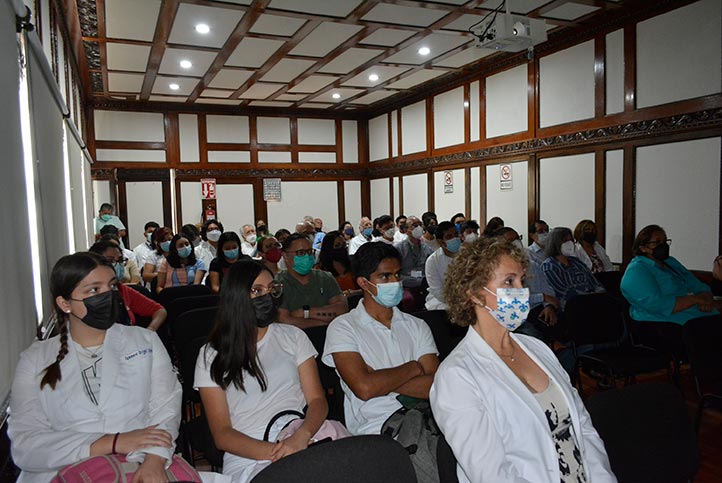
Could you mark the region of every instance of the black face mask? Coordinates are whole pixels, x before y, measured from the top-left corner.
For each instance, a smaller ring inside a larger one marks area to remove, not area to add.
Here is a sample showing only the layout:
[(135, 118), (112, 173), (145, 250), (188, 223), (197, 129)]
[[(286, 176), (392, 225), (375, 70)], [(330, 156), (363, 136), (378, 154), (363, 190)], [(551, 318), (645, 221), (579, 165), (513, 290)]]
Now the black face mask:
[(589, 232), (585, 232), (584, 234), (583, 232), (582, 239), (586, 242), (592, 244), (596, 243), (596, 235), (593, 233)]
[(669, 258), (670, 247), (665, 241), (655, 247), (652, 252), (652, 255), (656, 260), (663, 261)]
[(256, 318), (256, 323), (259, 328), (263, 328), (268, 326), (275, 321), (277, 314), (276, 300), (269, 294), (253, 298), (252, 301)]
[(426, 227), (426, 231), (431, 235), (435, 235), (437, 225), (430, 225)]
[(85, 306), (87, 313), (81, 320), (90, 327), (101, 330), (106, 330), (119, 320), (122, 299), (118, 290), (110, 290), (103, 293), (92, 296), (81, 300), (72, 299), (70, 300), (82, 301)]

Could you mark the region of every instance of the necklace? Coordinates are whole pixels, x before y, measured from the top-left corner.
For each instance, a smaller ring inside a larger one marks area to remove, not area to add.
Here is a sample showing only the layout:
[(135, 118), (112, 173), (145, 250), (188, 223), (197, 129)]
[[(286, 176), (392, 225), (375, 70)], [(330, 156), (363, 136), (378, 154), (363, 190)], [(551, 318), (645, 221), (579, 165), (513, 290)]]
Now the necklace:
[(502, 354), (499, 352), (496, 353), (501, 357), (505, 358), (509, 358), (511, 362), (515, 362), (515, 356), (516, 348), (514, 344), (512, 342), (512, 353), (509, 355)]

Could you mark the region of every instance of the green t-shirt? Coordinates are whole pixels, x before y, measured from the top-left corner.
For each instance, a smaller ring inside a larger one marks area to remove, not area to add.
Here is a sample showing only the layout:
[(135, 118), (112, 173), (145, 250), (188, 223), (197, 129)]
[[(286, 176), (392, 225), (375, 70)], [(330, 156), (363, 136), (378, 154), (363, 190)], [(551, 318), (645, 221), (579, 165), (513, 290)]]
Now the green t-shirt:
[(340, 288), (334, 277), (330, 273), (319, 270), (312, 270), (309, 274), (310, 278), (308, 283), (304, 285), (286, 271), (282, 271), (277, 274), (276, 281), (283, 284), (283, 293), (279, 307), (291, 311), (300, 309), (305, 305), (312, 307), (321, 307), (329, 304), (331, 299), (341, 294)]

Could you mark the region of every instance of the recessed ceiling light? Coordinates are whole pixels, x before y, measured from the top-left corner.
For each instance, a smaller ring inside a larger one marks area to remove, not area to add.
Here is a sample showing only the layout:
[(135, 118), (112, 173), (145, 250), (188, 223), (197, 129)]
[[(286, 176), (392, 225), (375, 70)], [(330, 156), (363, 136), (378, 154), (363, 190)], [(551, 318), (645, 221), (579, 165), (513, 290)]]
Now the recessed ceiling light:
[(429, 55), (430, 53), (430, 49), (427, 47), (421, 47), (418, 51), (419, 54), (423, 56)]
[(195, 26), (195, 30), (199, 33), (204, 34), (206, 34), (210, 32), (210, 28), (207, 24), (201, 23), (200, 23)]
[(342, 96), (338, 93), (334, 93), (333, 95), (332, 93), (332, 98), (335, 99), (340, 99), (341, 97)]
[(379, 76), (378, 75), (374, 73), (375, 74), (370, 74), (369, 77), (368, 77), (370, 81), (374, 82), (378, 80), (379, 78)]
[(178, 90), (180, 88), (179, 84), (175, 83), (172, 83), (168, 85), (171, 90)]
[(185, 69), (190, 69), (192, 66), (193, 65), (191, 61), (187, 60), (181, 60), (179, 64), (181, 65), (179, 66)]

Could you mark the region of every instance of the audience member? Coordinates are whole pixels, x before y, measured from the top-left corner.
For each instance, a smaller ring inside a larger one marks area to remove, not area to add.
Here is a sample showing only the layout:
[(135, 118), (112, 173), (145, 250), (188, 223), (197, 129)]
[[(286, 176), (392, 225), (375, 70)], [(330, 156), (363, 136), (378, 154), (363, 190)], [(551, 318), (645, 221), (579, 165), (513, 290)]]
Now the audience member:
[(222, 286), (223, 279), (233, 265), (239, 261), (245, 259), (251, 259), (247, 255), (240, 253), (241, 241), (239, 237), (235, 232), (229, 231), (222, 234), (217, 243), (217, 252), (216, 256), (211, 262), (208, 272), (208, 281), (210, 287), (215, 293), (219, 293)]
[(458, 233), (461, 235), (462, 233), (461, 227), (462, 223), (466, 222), (466, 218), (464, 214), (460, 212), (451, 217), (450, 221), (456, 228)]
[(110, 225), (115, 226), (118, 230), (118, 235), (121, 240), (127, 235), (126, 227), (118, 217), (114, 215), (114, 208), (112, 204), (108, 203), (102, 203), (99, 210), (99, 216), (94, 220), (96, 240), (101, 236), (101, 229), (105, 226)]
[(153, 221), (148, 221), (144, 227), (144, 241), (134, 248), (133, 250), (138, 267), (142, 269), (144, 267), (146, 258), (153, 252), (154, 252), (156, 248), (152, 240), (152, 234), (160, 227), (159, 224)]
[(165, 258), (169, 252), (173, 234), (169, 227), (161, 227), (153, 232), (152, 238), (153, 244), (156, 248), (154, 252), (148, 255), (145, 260), (142, 275), (142, 279), (150, 286), (154, 279), (156, 279), (161, 265)]
[(200, 232), (197, 226), (193, 224), (186, 224), (181, 227), (180, 232), (186, 235), (189, 239), (194, 249), (198, 247), (201, 241)]
[(291, 324), (303, 329), (316, 326), (324, 326), (331, 322), (335, 317), (348, 311), (347, 301), (333, 276), (329, 273), (319, 270), (311, 270), (315, 263), (314, 252), (309, 238), (301, 234), (293, 234), (287, 238), (283, 244), (283, 257), (288, 270), (277, 273), (276, 280), (283, 285), (284, 291), (279, 309), (279, 322)]
[(461, 239), (463, 243), (472, 243), (476, 241), (479, 237), (479, 233), (480, 227), (478, 223), (474, 220), (467, 220), (469, 221), (462, 222), (459, 229)]
[(440, 246), (435, 236), (435, 232), (438, 222), (436, 214), (432, 212), (425, 212), (422, 216), (422, 221), (425, 230), (421, 241), (434, 251), (438, 249)]
[(320, 218), (314, 218), (314, 228), (315, 232), (314, 235), (313, 248), (317, 250), (321, 249), (321, 244), (324, 238), (325, 234), (323, 230), (323, 220)]
[(316, 268), (331, 273), (334, 277), (344, 295), (349, 296), (360, 292), (354, 276), (351, 270), (351, 262), (345, 242), (341, 234), (337, 231), (332, 231), (327, 233), (323, 240)]
[(343, 236), (347, 246), (348, 246), (351, 240), (355, 235), (354, 229), (352, 224), (348, 221), (344, 221), (342, 225), (339, 228), (339, 232), (341, 232)]
[(407, 220), (409, 230), (406, 239), (394, 245), (401, 257), (401, 276), (403, 286), (410, 288), (419, 287), (422, 283), (425, 277), (425, 273), (426, 261), (433, 252), (429, 246), (421, 242), (424, 231), (421, 221), (415, 216), (409, 216)]
[(489, 219), (483, 231), (483, 236), (488, 238), (491, 237), (496, 237), (498, 230), (505, 226), (502, 218), (496, 216)]
[(440, 247), (427, 258), (425, 268), (425, 275), (428, 285), (428, 294), (426, 298), (425, 306), (427, 310), (447, 310), (443, 293), (446, 270), (459, 251), (461, 245), (461, 241), (454, 225), (451, 222), (445, 221), (438, 225), (435, 231), (435, 235)]
[(116, 241), (119, 246), (120, 246), (124, 256), (126, 259), (136, 261), (135, 253), (132, 251), (125, 248), (119, 235), (120, 231), (113, 225), (107, 225), (100, 229), (100, 237), (97, 239), (110, 239)]
[(291, 233), (290, 231), (284, 228), (282, 228), (277, 231), (274, 235), (278, 242), (282, 244)]
[(568, 300), (578, 295), (605, 291), (604, 289), (584, 263), (574, 256), (575, 252), (571, 229), (564, 227), (557, 227), (551, 231), (546, 248), (547, 258), (542, 264), (542, 269), (549, 283), (554, 290), (557, 298), (563, 308)]
[(358, 227), (359, 229), (359, 233), (349, 241), (349, 255), (354, 255), (360, 246), (366, 243), (371, 239), (371, 235), (373, 230), (373, 226), (371, 221), (368, 217), (364, 216), (360, 220)]
[(529, 306), (529, 292), (522, 285), (526, 261), (521, 251), (507, 242), (488, 238), (467, 246), (449, 267), (445, 294), (452, 322), (463, 327), (470, 326), (464, 338), (440, 366), (430, 392), (433, 413), (458, 462), (457, 475), (460, 483), (509, 481), (582, 482), (615, 482), (603, 442), (594, 428), (590, 417), (567, 375), (548, 346), (535, 338), (510, 333), (524, 322)]
[(61, 257), (50, 274), (50, 289), (54, 302), (59, 334), (46, 341), (35, 341), (20, 357), (11, 391), (8, 430), (13, 461), (22, 470), (19, 482), (49, 482), (64, 467), (93, 456), (123, 454), (131, 462), (141, 463), (134, 476), (135, 481), (166, 481), (165, 469), (173, 455), (181, 414), (181, 388), (167, 353), (156, 334), (144, 329), (117, 324), (121, 304), (114, 270), (106, 260), (94, 253), (83, 252)]
[(311, 240), (313, 240), (315, 236), (315, 229), (313, 224), (312, 217), (310, 221), (304, 219), (304, 220), (296, 224), (295, 229), (295, 233), (303, 235), (307, 237)]
[[(327, 403), (320, 382), (315, 358), (317, 353), (305, 333), (294, 327), (277, 323), (277, 309), (276, 300), (281, 294), (282, 288), (262, 264), (251, 260), (242, 260), (232, 266), (226, 276), (214, 327), (205, 346), (198, 355), (193, 385), (199, 390), (215, 446), (224, 452), (223, 473), (231, 477), (234, 483), (250, 482), (256, 474), (271, 463), (306, 448), (323, 423), (328, 411)], [(302, 425), (289, 438), (277, 441), (279, 432), (290, 419), (281, 418), (272, 426), (266, 441), (263, 435), (272, 419), (284, 411), (302, 412), (306, 409)]]
[(135, 256), (133, 252), (122, 248), (120, 241), (117, 235), (105, 234), (98, 240), (101, 241), (108, 242), (116, 246), (120, 250), (119, 267), (118, 269), (119, 279), (122, 283), (135, 284), (140, 283), (141, 279), (141, 273), (135, 260)]
[(158, 271), (158, 281), (156, 290), (158, 294), (164, 289), (170, 287), (189, 285), (197, 285), (201, 283), (206, 272), (206, 268), (202, 260), (196, 259), (190, 240), (185, 234), (177, 234), (171, 239), (169, 250)]
[(408, 220), (406, 216), (402, 214), (396, 217), (395, 221), (396, 225), (396, 230), (394, 236), (394, 244), (400, 243), (401, 241), (405, 240), (408, 235), (407, 230), (408, 223), (407, 225)]
[(286, 269), (281, 267), (279, 262), (282, 262), (282, 256), (283, 252), (281, 248), (281, 244), (274, 236), (264, 236), (258, 242), (258, 250), (257, 254), (263, 264), (273, 275), (275, 277), (280, 269)]
[(255, 228), (252, 224), (244, 224), (241, 229), (241, 236), (242, 240), (241, 245), (241, 250), (243, 254), (252, 257), (256, 257), (257, 247), (257, 236)]
[(264, 237), (265, 236), (269, 236), (269, 231), (267, 226), (263, 220), (257, 220), (256, 223), (256, 233), (258, 238)]
[(575, 246), (575, 256), (587, 266), (592, 273), (608, 272), (613, 270), (613, 265), (604, 248), (597, 240), (597, 231), (596, 224), (591, 220), (582, 220), (577, 225), (574, 230), (573, 234), (576, 241)]
[(547, 255), (545, 249), (549, 236), (549, 225), (542, 220), (537, 220), (529, 225), (529, 235), (532, 242), (528, 248), (527, 254), (540, 264), (547, 258)]
[(395, 226), (393, 218), (388, 215), (383, 215), (374, 220), (374, 232), (375, 236), (371, 241), (380, 241), (392, 245), (394, 244)]
[(202, 241), (200, 243), (194, 250), (197, 259), (201, 259), (206, 267), (210, 267), (210, 264), (217, 254), (218, 246), (218, 241), (224, 230), (223, 225), (215, 219), (210, 219), (202, 224), (200, 233)]

